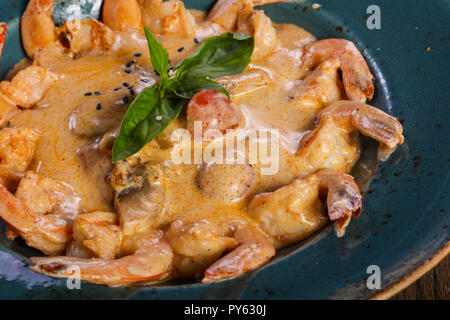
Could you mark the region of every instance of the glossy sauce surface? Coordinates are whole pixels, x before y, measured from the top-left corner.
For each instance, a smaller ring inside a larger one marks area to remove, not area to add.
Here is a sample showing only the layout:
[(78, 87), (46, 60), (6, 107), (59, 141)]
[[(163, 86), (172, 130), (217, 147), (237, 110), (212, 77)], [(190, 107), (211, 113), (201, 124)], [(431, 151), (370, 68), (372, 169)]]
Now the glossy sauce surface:
[[(129, 104), (142, 89), (155, 83), (158, 79), (151, 65), (146, 41), (143, 32), (116, 32), (117, 39), (111, 51), (101, 54), (92, 52), (75, 59), (60, 55), (57, 49), (50, 46), (40, 54), (39, 63), (58, 75), (59, 79), (34, 109), (24, 110), (11, 120), (10, 126), (32, 126), (44, 133), (31, 168), (42, 175), (58, 179), (72, 186), (76, 193), (82, 198), (86, 212), (101, 211), (115, 212), (113, 201), (113, 192), (106, 177), (112, 170), (111, 158), (87, 146), (92, 144), (105, 133), (118, 128)], [(317, 109), (313, 106), (295, 104), (294, 98), (305, 75), (300, 72), (302, 47), (316, 39), (310, 34), (293, 24), (276, 25), (278, 45), (272, 54), (266, 58), (253, 61), (243, 77), (252, 77), (252, 72), (263, 72), (270, 80), (267, 85), (250, 93), (232, 95), (232, 99), (242, 115), (241, 129), (260, 128), (278, 129), (280, 133), (279, 171), (272, 175), (261, 175), (256, 164), (256, 182), (248, 196), (231, 203), (207, 197), (198, 188), (196, 179), (199, 169), (199, 165), (173, 165), (165, 150), (151, 152), (165, 160), (160, 181), (164, 188), (164, 201), (163, 210), (153, 227), (163, 227), (176, 219), (188, 221), (206, 220), (216, 223), (238, 219), (246, 221), (250, 220), (246, 213), (246, 205), (253, 195), (274, 190), (291, 182), (294, 178), (308, 175), (314, 171), (305, 161), (299, 160), (296, 154), (300, 140), (312, 128)], [(168, 51), (172, 66), (190, 55), (199, 44), (194, 39), (171, 35), (163, 35), (156, 37)], [(191, 10), (199, 25), (196, 37), (201, 40), (223, 32), (216, 26), (206, 21), (202, 12)], [(240, 179), (240, 170), (227, 172), (228, 179)], [(318, 212), (305, 210), (305, 215), (317, 216)], [(343, 170), (348, 172), (351, 164), (343, 163)], [(327, 146), (323, 146), (325, 154)]]

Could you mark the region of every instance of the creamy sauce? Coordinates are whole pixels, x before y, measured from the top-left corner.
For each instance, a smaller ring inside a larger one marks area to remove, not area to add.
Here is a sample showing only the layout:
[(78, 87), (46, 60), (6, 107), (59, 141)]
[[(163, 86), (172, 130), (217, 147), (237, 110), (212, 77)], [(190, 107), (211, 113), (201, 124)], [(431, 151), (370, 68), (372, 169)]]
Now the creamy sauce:
[[(112, 170), (111, 158), (94, 151), (80, 157), (79, 151), (107, 132), (118, 128), (128, 105), (133, 100), (132, 90), (136, 95), (145, 87), (154, 84), (158, 79), (153, 71), (144, 34), (140, 32), (116, 32), (117, 40), (111, 51), (100, 55), (93, 52), (74, 60), (56, 53), (50, 47), (41, 53), (40, 64), (58, 75), (59, 79), (34, 109), (24, 110), (11, 120), (11, 126), (28, 126), (38, 128), (43, 134), (34, 161), (30, 169), (35, 170), (41, 175), (51, 177), (69, 184), (82, 199), (86, 212), (101, 211), (115, 212), (112, 190), (105, 176)], [(297, 26), (285, 24), (276, 26), (278, 45), (269, 57), (252, 63), (248, 68), (252, 71), (262, 71), (270, 78), (269, 84), (248, 94), (232, 96), (232, 100), (239, 109), (244, 119), (241, 128), (272, 128), (280, 130), (280, 164), (278, 173), (268, 176), (257, 173), (257, 182), (248, 197), (230, 203), (206, 197), (199, 189), (195, 181), (198, 170), (198, 165), (177, 165), (169, 164), (162, 169), (164, 174), (160, 181), (164, 187), (164, 203), (162, 212), (155, 222), (154, 227), (163, 227), (176, 219), (195, 221), (205, 219), (219, 223), (236, 219), (247, 221), (246, 206), (251, 196), (261, 192), (272, 191), (290, 182), (296, 177), (309, 175), (313, 169), (296, 157), (300, 139), (312, 128), (317, 110), (293, 103), (293, 97), (304, 76), (300, 71), (302, 49), (304, 45), (315, 40), (313, 36)], [(172, 66), (189, 55), (199, 46), (193, 39), (170, 35), (157, 36), (169, 53)], [(203, 20), (205, 14), (191, 10), (199, 23), (197, 37), (202, 40), (221, 32), (218, 27)]]

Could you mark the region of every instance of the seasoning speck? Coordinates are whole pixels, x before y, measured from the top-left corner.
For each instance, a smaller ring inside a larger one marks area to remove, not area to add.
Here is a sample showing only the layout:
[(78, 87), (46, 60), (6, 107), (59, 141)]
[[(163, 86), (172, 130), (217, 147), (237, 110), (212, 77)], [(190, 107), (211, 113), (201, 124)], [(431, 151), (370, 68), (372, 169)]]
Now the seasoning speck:
[(132, 71), (128, 69), (125, 69), (124, 72), (130, 74), (131, 74)]
[(178, 52), (182, 52), (184, 49), (184, 47), (181, 47), (177, 49)]
[(128, 96), (125, 96), (122, 101), (123, 101), (124, 104), (126, 104), (130, 101), (129, 100)]
[(126, 68), (130, 68), (132, 65), (136, 63), (136, 61), (134, 60), (129, 61), (126, 65)]
[(154, 118), (158, 121), (161, 121), (162, 120), (162, 116), (160, 115), (159, 115)]
[(201, 42), (200, 41), (198, 38), (194, 38), (194, 42), (197, 44)]
[(124, 82), (122, 85), (127, 88), (130, 86), (127, 82)]
[(97, 110), (101, 110), (102, 109), (102, 105), (100, 103), (98, 104), (97, 104), (96, 108)]
[(134, 56), (136, 57), (140, 57), (143, 55), (140, 53), (135, 53)]
[(156, 69), (154, 69), (155, 74), (158, 76), (160, 76), (160, 75)]
[(146, 79), (143, 78), (139, 80), (144, 83), (148, 83), (150, 81), (147, 79)]
[(97, 97), (98, 96), (101, 94), (99, 91), (95, 91), (94, 93)]
[(90, 96), (93, 94), (90, 92), (88, 92), (83, 95), (85, 96)]
[(429, 46), (427, 46), (426, 49), (429, 53), (431, 51), (431, 47)]
[(131, 95), (135, 95), (136, 94), (134, 88), (134, 86), (132, 86), (128, 88), (130, 92)]

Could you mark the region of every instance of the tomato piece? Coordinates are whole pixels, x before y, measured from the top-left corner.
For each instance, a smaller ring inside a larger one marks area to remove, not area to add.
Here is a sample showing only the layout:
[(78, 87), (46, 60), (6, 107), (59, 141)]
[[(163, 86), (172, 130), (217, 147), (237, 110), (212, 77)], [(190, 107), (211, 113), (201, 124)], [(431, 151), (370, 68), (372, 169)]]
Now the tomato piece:
[(220, 92), (212, 90), (202, 90), (193, 96), (189, 103), (187, 108), (188, 128), (193, 135), (194, 121), (200, 121), (202, 124), (202, 135), (205, 136), (205, 133), (209, 130), (217, 130), (224, 134), (226, 130), (238, 127), (240, 120), (240, 115), (234, 106), (233, 102)]

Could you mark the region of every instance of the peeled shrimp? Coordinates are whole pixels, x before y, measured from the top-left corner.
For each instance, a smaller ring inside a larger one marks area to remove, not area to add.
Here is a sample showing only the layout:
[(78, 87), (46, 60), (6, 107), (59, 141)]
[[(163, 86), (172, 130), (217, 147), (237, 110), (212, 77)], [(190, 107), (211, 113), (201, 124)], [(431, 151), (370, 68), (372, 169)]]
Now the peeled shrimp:
[(363, 57), (354, 44), (350, 41), (343, 39), (324, 39), (312, 43), (306, 46), (303, 53), (303, 59), (302, 72), (306, 72), (315, 68), (323, 62), (332, 59), (336, 59), (339, 63), (342, 75), (345, 91), (349, 100), (364, 102), (368, 99), (372, 98), (374, 91), (374, 86), (372, 81), (374, 78), (369, 69)]
[(30, 0), (21, 21), (21, 30), (22, 40), (26, 53), (31, 59), (35, 53), (47, 45), (56, 41), (57, 36), (55, 27), (51, 17), (51, 14), (54, 6), (55, 0)]
[(277, 38), (275, 29), (271, 21), (262, 10), (253, 10), (254, 5), (262, 5), (280, 2), (282, 0), (218, 0), (208, 15), (207, 19), (211, 22), (219, 25), (227, 31), (236, 32), (241, 32), (249, 34), (253, 36), (255, 40), (255, 46), (251, 61), (263, 58), (274, 50), (277, 43)]
[(357, 130), (363, 134), (372, 138), (380, 142), (379, 155), (380, 159), (385, 159), (397, 146), (402, 144), (404, 140), (402, 125), (397, 119), (374, 107), (360, 102), (338, 101), (319, 112), (317, 117), (321, 123), (327, 119), (332, 119), (334, 123), (347, 132), (351, 132)]
[(34, 157), (35, 150), (38, 142), (40, 140), (41, 134), (37, 129), (26, 127), (18, 127), (14, 128), (5, 128), (0, 131), (0, 161), (1, 165), (13, 171), (20, 173), (24, 173), (27, 169)]
[(361, 210), (361, 195), (358, 187), (350, 175), (332, 170), (326, 169), (304, 178), (295, 180), (291, 183), (271, 193), (266, 193), (256, 196), (249, 204), (248, 209), (249, 215), (257, 221), (262, 229), (277, 241), (278, 245), (289, 244), (305, 238), (324, 226), (328, 220), (323, 214), (324, 210), (322, 199), (326, 198), (329, 220), (337, 220), (335, 227), (336, 233), (339, 237), (343, 235), (352, 215), (357, 217)]
[(52, 276), (59, 277), (68, 277), (73, 276), (73, 267), (78, 267), (80, 271), (80, 279), (94, 283), (112, 286), (118, 286), (134, 284), (146, 284), (161, 281), (169, 277), (173, 271), (172, 264), (173, 254), (171, 249), (167, 242), (162, 238), (162, 232), (149, 230), (147, 233), (134, 235), (133, 237), (124, 240), (122, 244), (122, 257), (115, 259), (103, 259), (99, 258), (85, 259), (73, 257), (42, 257), (31, 258), (32, 264), (32, 270)]
[(237, 247), (232, 251), (206, 269), (202, 283), (209, 283), (227, 279), (238, 276), (245, 272), (255, 269), (268, 262), (275, 254), (275, 248), (271, 239), (263, 232), (258, 228), (242, 222), (233, 222), (230, 227), (230, 236), (237, 242)]
[(133, 0), (105, 0), (103, 12), (103, 20), (112, 30), (123, 31), (130, 29), (140, 29), (144, 25), (148, 27), (153, 34), (181, 34), (187, 36), (194, 36), (196, 29), (196, 23), (193, 17), (185, 7), (183, 2), (176, 0), (165, 1), (159, 0), (143, 0), (139, 1)]
[(103, 5), (103, 22), (113, 30), (122, 31), (130, 29), (142, 29), (142, 20), (140, 8), (139, 4), (137, 0), (104, 0)]
[(180, 220), (176, 220), (171, 224), (166, 237), (174, 252), (174, 266), (178, 273), (187, 278), (201, 278), (205, 270), (216, 261), (218, 260), (225, 251), (235, 248), (237, 244), (233, 238), (221, 235), (215, 226), (206, 221), (201, 221), (190, 223), (185, 223)]
[(108, 50), (115, 40), (115, 36), (107, 26), (93, 19), (67, 21), (61, 28), (56, 28), (52, 20), (51, 15), (56, 0), (30, 0), (21, 21), (21, 27), (22, 41), (27, 54), (31, 59), (43, 48), (53, 43), (58, 43), (60, 46), (73, 55), (78, 55), (82, 52), (95, 49)]
[(64, 252), (68, 243), (72, 238), (72, 222), (64, 216), (57, 214), (51, 214), (41, 215), (31, 210), (21, 201), (13, 195), (2, 185), (0, 185), (0, 217), (20, 235), (26, 242), (28, 246), (33, 247), (41, 251), (47, 255), (56, 255)]
[(30, 66), (25, 69), (20, 71), (11, 81), (4, 81), (0, 82), (0, 94), (11, 104), (19, 106), (23, 108), (32, 108), (37, 102), (41, 100), (49, 88), (54, 84), (58, 77), (52, 72), (44, 68), (37, 66)]

